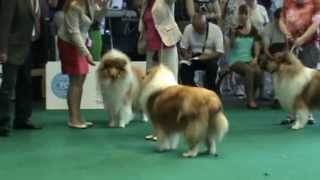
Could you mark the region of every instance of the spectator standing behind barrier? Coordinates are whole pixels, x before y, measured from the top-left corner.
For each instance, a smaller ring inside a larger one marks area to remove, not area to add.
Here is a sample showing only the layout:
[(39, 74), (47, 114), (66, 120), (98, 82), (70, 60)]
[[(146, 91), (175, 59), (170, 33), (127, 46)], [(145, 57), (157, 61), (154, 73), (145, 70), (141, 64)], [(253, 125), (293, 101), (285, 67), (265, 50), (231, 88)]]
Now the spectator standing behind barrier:
[(31, 68), (32, 64), (30, 56), (30, 47), (33, 37), (37, 36), (40, 30), (39, 22), (40, 18), (40, 6), (38, 0), (0, 0), (0, 20), (1, 24), (0, 33), (0, 62), (2, 64), (3, 77), (0, 89), (0, 136), (9, 136), (11, 130), (10, 123), (10, 115), (12, 110), (10, 107), (10, 102), (13, 96), (15, 96), (14, 107), (15, 105), (13, 127), (15, 129), (40, 129), (41, 127), (34, 124), (30, 120), (32, 112), (32, 99)]
[[(304, 65), (311, 68), (316, 68), (320, 60), (320, 53), (318, 49), (315, 44), (316, 39), (317, 23), (316, 21), (313, 21), (313, 17), (320, 14), (320, 0), (284, 0), (283, 9), (280, 18), (279, 24), (281, 31), (285, 34), (287, 42), (291, 46), (296, 50), (295, 52)], [(295, 115), (289, 114), (287, 119), (280, 124), (286, 124), (291, 122), (295, 119)], [(316, 122), (310, 113), (308, 120), (308, 124), (313, 124)]]
[[(59, 39), (58, 42), (58, 46), (63, 73), (68, 75), (70, 81), (68, 90), (67, 99), (69, 114), (68, 126), (72, 128), (84, 129), (92, 125), (92, 123), (86, 121), (81, 117), (80, 108), (84, 82), (89, 69), (89, 65), (95, 65), (91, 54), (87, 47), (88, 33), (90, 27), (96, 18), (98, 19), (106, 13), (105, 9), (99, 10), (95, 0), (69, 0), (65, 3), (64, 10), (64, 21), (59, 29), (58, 34)], [(104, 1), (104, 3), (108, 3), (108, 1)], [(102, 7), (107, 7), (103, 5)]]
[(247, 107), (251, 109), (257, 109), (258, 106), (255, 100), (255, 95), (258, 88), (261, 82), (261, 71), (258, 65), (258, 58), (260, 55), (261, 43), (261, 39), (255, 27), (251, 25), (249, 18), (249, 9), (247, 5), (241, 5), (238, 10), (239, 22), (238, 26), (234, 29), (232, 29), (231, 36), (230, 62), (230, 70), (235, 72), (239, 74), (245, 78), (245, 89), (247, 97)]
[(139, 24), (139, 28), (140, 36), (143, 37), (144, 35), (146, 42), (146, 52), (147, 70), (154, 66), (155, 62), (152, 60), (157, 52), (158, 56), (159, 62), (168, 67), (175, 75), (177, 78), (178, 70), (178, 55), (176, 46), (181, 37), (181, 33), (177, 24), (174, 18), (174, 4), (176, 0), (146, 0), (143, 2), (142, 9)]
[[(138, 48), (140, 53), (144, 51), (146, 54), (146, 67), (147, 71), (155, 65), (154, 58), (156, 53), (159, 61), (159, 62), (169, 68), (174, 74), (177, 79), (178, 75), (178, 59), (177, 44), (181, 37), (181, 33), (177, 24), (174, 17), (174, 4), (177, 0), (144, 0), (142, 5), (139, 23), (139, 30), (140, 34), (139, 41), (144, 43), (146, 46), (143, 48)], [(157, 140), (156, 134), (152, 134), (145, 137), (148, 140)]]
[(304, 65), (311, 68), (316, 68), (316, 66), (319, 61), (320, 55), (318, 50), (314, 43), (315, 39), (316, 31), (317, 27), (312, 20), (313, 16), (320, 13), (320, 0), (284, 0), (284, 5), (282, 13), (280, 19), (280, 27), (281, 31), (285, 34), (288, 42), (299, 49), (298, 56)]
[(180, 77), (182, 84), (193, 86), (196, 86), (194, 79), (195, 71), (200, 70), (205, 71), (204, 82), (204, 87), (214, 91), (218, 93), (216, 86), (216, 81), (218, 68), (218, 64), (219, 58), (223, 55), (224, 51), (223, 36), (222, 32), (219, 26), (216, 25), (207, 21), (205, 16), (200, 14), (195, 14), (192, 20), (192, 24), (189, 25), (185, 28), (180, 45), (182, 53), (182, 57), (186, 60), (182, 62), (180, 70)]

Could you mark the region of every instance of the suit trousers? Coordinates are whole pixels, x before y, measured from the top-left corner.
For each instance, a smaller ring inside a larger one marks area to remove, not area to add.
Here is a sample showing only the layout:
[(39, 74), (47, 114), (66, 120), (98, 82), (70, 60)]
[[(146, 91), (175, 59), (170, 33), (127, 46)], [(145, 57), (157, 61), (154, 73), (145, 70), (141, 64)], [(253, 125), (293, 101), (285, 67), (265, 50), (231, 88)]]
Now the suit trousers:
[[(10, 127), (10, 119), (12, 112), (14, 116), (13, 124), (17, 125), (22, 124), (27, 122), (31, 116), (32, 112), (32, 79), (31, 75), (32, 61), (32, 53), (30, 50), (23, 64), (21, 65), (16, 65), (8, 63), (3, 64), (2, 68), (3, 72), (2, 81), (0, 89), (0, 127)], [(13, 111), (13, 107), (14, 105), (14, 113)], [(13, 101), (13, 106), (11, 103)]]

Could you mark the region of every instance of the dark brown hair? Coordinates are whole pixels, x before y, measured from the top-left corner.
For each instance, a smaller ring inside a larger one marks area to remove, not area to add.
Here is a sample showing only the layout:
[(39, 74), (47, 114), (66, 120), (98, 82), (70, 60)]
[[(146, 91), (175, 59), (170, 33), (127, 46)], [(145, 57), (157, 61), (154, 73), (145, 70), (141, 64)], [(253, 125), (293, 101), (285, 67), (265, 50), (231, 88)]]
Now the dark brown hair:
[(241, 4), (243, 5), (239, 6), (238, 13), (240, 15), (248, 15), (249, 13), (249, 9), (247, 5), (245, 4)]

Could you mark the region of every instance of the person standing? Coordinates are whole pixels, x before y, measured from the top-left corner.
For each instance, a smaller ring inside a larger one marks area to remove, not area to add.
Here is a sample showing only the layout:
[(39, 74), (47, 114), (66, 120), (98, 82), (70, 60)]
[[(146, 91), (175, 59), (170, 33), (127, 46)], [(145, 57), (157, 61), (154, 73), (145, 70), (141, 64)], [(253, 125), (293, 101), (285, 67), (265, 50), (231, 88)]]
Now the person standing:
[(158, 56), (159, 62), (166, 66), (174, 73), (177, 78), (178, 74), (178, 60), (177, 45), (182, 35), (176, 22), (174, 16), (174, 4), (176, 0), (144, 0), (141, 13), (139, 24), (139, 31), (141, 35), (146, 37), (146, 52), (147, 70), (154, 66), (154, 62), (153, 59), (156, 53)]
[[(69, 114), (69, 119), (68, 124), (69, 128), (84, 129), (94, 124), (86, 121), (81, 117), (80, 108), (84, 82), (89, 71), (89, 65), (95, 65), (93, 58), (87, 46), (89, 40), (88, 35), (89, 29), (95, 19), (99, 19), (106, 11), (104, 8), (99, 10), (95, 0), (69, 0), (65, 2), (64, 11), (64, 21), (58, 31), (58, 47), (63, 73), (68, 75), (70, 81), (68, 90), (67, 99)], [(104, 3), (108, 3), (108, 0), (104, 1)], [(105, 4), (101, 7), (107, 7)]]
[(4, 137), (9, 135), (11, 130), (10, 115), (11, 111), (10, 104), (11, 99), (15, 96), (13, 129), (41, 129), (41, 127), (34, 124), (30, 120), (32, 112), (32, 99), (31, 68), (32, 64), (30, 56), (30, 48), (33, 37), (34, 38), (38, 35), (40, 28), (39, 24), (40, 12), (39, 0), (0, 0), (0, 20), (1, 24), (0, 33), (0, 63), (2, 63), (3, 77), (2, 83), (0, 89), (0, 136)]
[[(145, 51), (146, 55), (146, 67), (147, 71), (155, 65), (154, 57), (157, 53), (158, 61), (164, 65), (173, 72), (176, 78), (178, 77), (178, 57), (177, 44), (180, 40), (182, 35), (180, 30), (175, 20), (174, 13), (174, 5), (177, 0), (144, 0), (142, 5), (139, 23), (140, 40), (145, 39), (146, 47)], [(151, 135), (147, 135), (145, 138), (149, 140), (157, 140), (156, 133)], [(138, 50), (141, 52), (144, 50)], [(147, 38), (140, 38), (145, 37)]]
[[(320, 0), (284, 0), (283, 5), (283, 9), (280, 18), (279, 24), (281, 32), (285, 33), (286, 40), (290, 46), (294, 49), (298, 57), (304, 65), (310, 68), (316, 68), (320, 58), (320, 52), (315, 44), (316, 39), (317, 23), (313, 21), (313, 17), (320, 14)], [(295, 119), (295, 115), (289, 114), (288, 118), (281, 123), (286, 124), (291, 123)], [(315, 122), (313, 115), (310, 114), (308, 122), (310, 124), (314, 124)]]

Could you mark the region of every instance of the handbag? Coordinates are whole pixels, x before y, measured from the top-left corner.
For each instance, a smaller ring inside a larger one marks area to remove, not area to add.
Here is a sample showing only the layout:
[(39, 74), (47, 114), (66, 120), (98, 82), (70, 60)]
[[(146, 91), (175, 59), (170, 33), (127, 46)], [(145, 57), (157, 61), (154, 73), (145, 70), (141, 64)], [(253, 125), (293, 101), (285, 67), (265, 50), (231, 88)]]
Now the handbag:
[(146, 54), (147, 44), (147, 40), (146, 33), (142, 32), (142, 34), (141, 32), (138, 40), (137, 43), (137, 50), (138, 54)]

